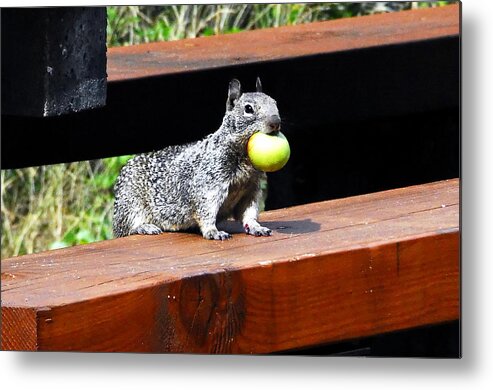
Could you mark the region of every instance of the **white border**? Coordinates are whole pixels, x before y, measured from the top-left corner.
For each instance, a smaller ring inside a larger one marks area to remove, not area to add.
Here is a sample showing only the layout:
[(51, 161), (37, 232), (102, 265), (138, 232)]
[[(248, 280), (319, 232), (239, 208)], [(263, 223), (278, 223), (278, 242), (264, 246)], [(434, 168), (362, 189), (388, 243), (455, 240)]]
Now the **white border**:
[[(267, 357), (168, 355), (0, 352), (1, 382), (13, 389), (29, 388), (42, 389), (105, 389), (186, 388), (190, 385), (197, 389), (206, 387), (235, 389), (256, 387), (276, 389), (286, 387), (300, 389), (399, 389), (483, 389), (493, 385), (492, 342), (493, 324), (492, 317), (493, 279), (491, 250), (493, 217), (492, 213), (493, 195), (490, 183), (493, 182), (493, 146), (491, 141), (493, 108), (492, 84), (493, 64), (493, 9), (491, 1), (463, 0), (463, 60), (462, 195), (463, 205), (462, 209), (463, 321), (463, 360), (341, 358), (307, 357)], [(134, 1), (78, 2), (54, 1), (43, 5), (84, 5), (139, 4)], [(3, 1), (1, 6), (40, 6), (39, 2), (17, 1)], [(140, 4), (163, 4), (171, 1), (147, 1)], [(203, 1), (180, 1), (180, 3), (208, 3)]]

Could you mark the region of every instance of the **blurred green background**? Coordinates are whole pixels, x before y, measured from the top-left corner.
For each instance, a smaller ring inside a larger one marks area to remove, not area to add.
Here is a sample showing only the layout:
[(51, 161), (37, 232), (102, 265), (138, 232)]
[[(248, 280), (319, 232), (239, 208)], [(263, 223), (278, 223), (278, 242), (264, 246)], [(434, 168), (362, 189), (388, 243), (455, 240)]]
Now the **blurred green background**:
[[(1, 171), (1, 258), (112, 238), (113, 185), (121, 168), (132, 155), (96, 160)], [(428, 7), (444, 6), (456, 1), (431, 2), (328, 3), (292, 4), (183, 5), (151, 6), (128, 6), (108, 7), (107, 41), (108, 47), (137, 44), (147, 42), (173, 40), (238, 32), (247, 30), (298, 24), (309, 22)]]

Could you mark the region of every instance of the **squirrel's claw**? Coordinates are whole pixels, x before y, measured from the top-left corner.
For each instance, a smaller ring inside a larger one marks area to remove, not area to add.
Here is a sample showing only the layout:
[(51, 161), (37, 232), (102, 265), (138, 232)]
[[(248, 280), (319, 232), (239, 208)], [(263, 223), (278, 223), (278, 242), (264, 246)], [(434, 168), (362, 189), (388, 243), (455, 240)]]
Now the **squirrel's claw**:
[(271, 236), (272, 234), (272, 230), (268, 228), (258, 225), (260, 226), (251, 226), (247, 224), (246, 223), (244, 227), (246, 233), (252, 235), (259, 237), (262, 236)]
[(217, 229), (213, 230), (211, 229), (203, 234), (203, 237), (210, 240), (225, 240), (230, 239), (232, 238), (231, 234), (228, 233), (224, 231), (218, 231)]

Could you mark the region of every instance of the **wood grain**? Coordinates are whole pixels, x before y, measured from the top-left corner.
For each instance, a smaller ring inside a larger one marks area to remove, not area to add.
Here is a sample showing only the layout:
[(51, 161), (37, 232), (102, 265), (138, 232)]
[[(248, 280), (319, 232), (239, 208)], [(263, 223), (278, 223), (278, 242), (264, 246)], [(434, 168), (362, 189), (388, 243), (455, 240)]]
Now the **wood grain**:
[[(456, 179), (262, 213), (262, 222), (274, 230), (273, 237), (256, 238), (238, 233), (228, 242), (210, 242), (193, 233), (170, 233), (157, 236), (134, 236), (2, 260), (2, 349), (224, 353), (265, 353), (338, 341), (457, 319), (459, 314), (459, 181)], [(239, 232), (241, 227), (227, 222), (227, 229)]]

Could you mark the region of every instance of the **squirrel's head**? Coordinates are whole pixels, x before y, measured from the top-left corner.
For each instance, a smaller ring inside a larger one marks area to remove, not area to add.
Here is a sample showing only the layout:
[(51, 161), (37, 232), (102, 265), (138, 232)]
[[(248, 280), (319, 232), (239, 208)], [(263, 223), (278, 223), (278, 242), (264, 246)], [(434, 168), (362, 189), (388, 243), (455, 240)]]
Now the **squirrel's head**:
[(242, 133), (249, 137), (258, 131), (268, 133), (279, 131), (281, 126), (281, 121), (278, 110), (276, 101), (262, 92), (261, 80), (257, 77), (256, 86), (256, 92), (248, 93), (242, 93), (240, 82), (234, 78), (229, 84), (228, 97), (226, 105), (226, 115), (229, 120), (233, 122), (235, 130)]

